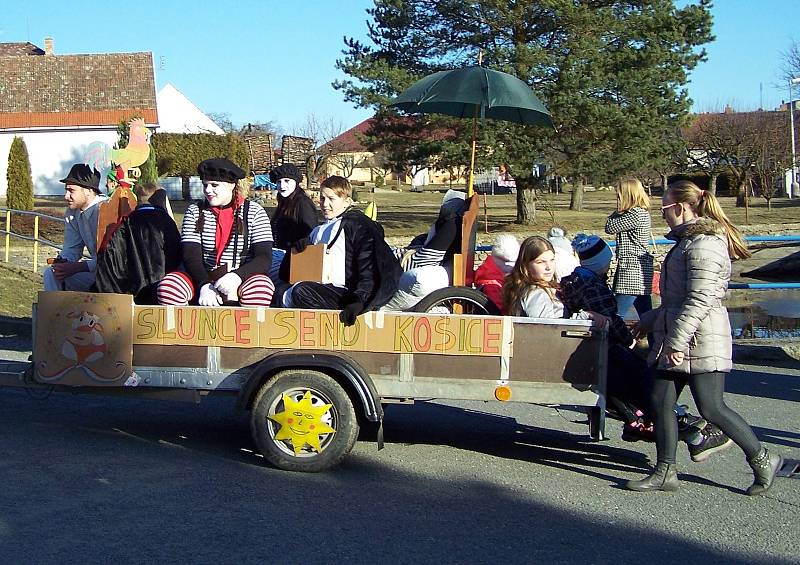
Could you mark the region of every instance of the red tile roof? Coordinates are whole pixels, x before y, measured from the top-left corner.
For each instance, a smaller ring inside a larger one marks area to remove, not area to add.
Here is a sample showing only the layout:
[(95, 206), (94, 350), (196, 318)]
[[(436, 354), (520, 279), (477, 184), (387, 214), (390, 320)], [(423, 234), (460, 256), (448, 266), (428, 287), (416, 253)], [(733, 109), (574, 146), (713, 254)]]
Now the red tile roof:
[[(320, 147), (320, 151), (324, 153), (330, 152), (335, 154), (342, 153), (369, 152), (369, 149), (363, 144), (362, 140), (375, 121), (375, 118), (368, 118)], [(428, 131), (427, 135), (427, 139), (448, 139), (453, 138), (457, 133), (451, 129), (445, 128), (439, 128)], [(398, 120), (411, 122), (415, 117), (399, 117)]]
[(0, 56), (19, 56), (26, 55), (24, 56), (37, 55), (44, 55), (45, 51), (30, 42), (20, 43), (0, 43)]
[(157, 123), (155, 83), (151, 53), (135, 53), (71, 55), (49, 55), (33, 57), (25, 55), (0, 56), (0, 128), (59, 127), (94, 125), (114, 125), (134, 115), (142, 116), (149, 125)]

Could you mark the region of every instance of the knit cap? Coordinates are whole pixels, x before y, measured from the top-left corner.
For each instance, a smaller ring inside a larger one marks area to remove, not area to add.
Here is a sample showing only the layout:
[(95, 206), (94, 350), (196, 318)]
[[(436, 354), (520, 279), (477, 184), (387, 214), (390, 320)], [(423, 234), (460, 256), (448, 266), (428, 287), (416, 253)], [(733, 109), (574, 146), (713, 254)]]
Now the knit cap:
[(491, 255), (500, 269), (507, 274), (512, 270), (516, 262), (520, 248), (520, 244), (516, 237), (512, 235), (504, 234), (497, 237), (492, 247)]
[(566, 236), (565, 231), (559, 227), (552, 227), (549, 231), (547, 236), (554, 248), (559, 249), (571, 254), (573, 250), (572, 244)]
[(612, 251), (606, 242), (596, 235), (588, 235), (581, 233), (575, 235), (572, 245), (578, 255), (581, 265), (597, 274), (604, 272), (609, 268), (613, 255)]

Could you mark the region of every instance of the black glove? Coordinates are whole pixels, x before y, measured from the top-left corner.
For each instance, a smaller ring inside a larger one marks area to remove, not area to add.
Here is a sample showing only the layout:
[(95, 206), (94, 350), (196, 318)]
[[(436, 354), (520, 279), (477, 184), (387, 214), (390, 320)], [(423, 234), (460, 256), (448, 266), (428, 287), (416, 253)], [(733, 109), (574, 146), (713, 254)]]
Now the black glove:
[(339, 316), (340, 321), (346, 326), (350, 326), (354, 325), (357, 317), (360, 314), (364, 311), (364, 304), (359, 301), (355, 301), (344, 306)]
[(309, 244), (309, 239), (308, 237), (297, 240), (292, 246), (293, 250), (298, 253), (302, 253), (306, 249)]

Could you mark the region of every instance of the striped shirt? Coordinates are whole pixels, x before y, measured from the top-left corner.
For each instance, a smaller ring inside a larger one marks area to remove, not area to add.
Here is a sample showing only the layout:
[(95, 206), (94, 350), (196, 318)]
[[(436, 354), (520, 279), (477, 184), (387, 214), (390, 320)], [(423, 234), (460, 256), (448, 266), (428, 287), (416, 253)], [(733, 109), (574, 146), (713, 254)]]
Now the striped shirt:
[(416, 268), (426, 266), (439, 266), (443, 261), (447, 250), (439, 250), (423, 247), (415, 252), (411, 258), (409, 268)]
[[(231, 271), (242, 264), (241, 255), (244, 249), (248, 249), (246, 263), (252, 253), (253, 244), (264, 242), (272, 242), (272, 233), (269, 218), (262, 206), (254, 202), (250, 202), (248, 206), (247, 231), (246, 238), (237, 237), (234, 230), (220, 258), (220, 264), (228, 264)], [(216, 218), (213, 212), (207, 208), (202, 210), (203, 218), (203, 227), (201, 232), (197, 232), (197, 221), (201, 212), (197, 204), (193, 203), (188, 208), (183, 218), (181, 242), (201, 244), (204, 265), (209, 272), (216, 267), (215, 237), (216, 227)], [(245, 204), (237, 208), (237, 217), (242, 218), (244, 212)]]

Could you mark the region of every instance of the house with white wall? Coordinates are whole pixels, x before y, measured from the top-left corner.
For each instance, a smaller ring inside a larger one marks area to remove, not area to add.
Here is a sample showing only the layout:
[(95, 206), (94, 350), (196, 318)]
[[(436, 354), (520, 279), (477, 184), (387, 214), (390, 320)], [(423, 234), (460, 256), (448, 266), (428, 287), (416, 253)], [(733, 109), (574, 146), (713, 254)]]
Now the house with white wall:
[(187, 98), (184, 94), (171, 84), (168, 83), (157, 92), (157, 104), (159, 120), (159, 133), (166, 133), (199, 134), (197, 133), (223, 135), (224, 131), (212, 120)]
[(0, 198), (6, 195), (8, 155), (14, 136), (23, 138), (27, 147), (36, 195), (63, 195), (63, 185), (58, 181), (65, 176), (73, 163), (82, 161), (84, 152), (92, 141), (101, 141), (113, 145), (117, 140), (117, 127), (120, 122), (139, 115), (153, 131), (159, 125), (152, 52), (64, 55), (54, 55), (52, 39), (45, 39), (45, 50), (28, 43), (0, 43)]

